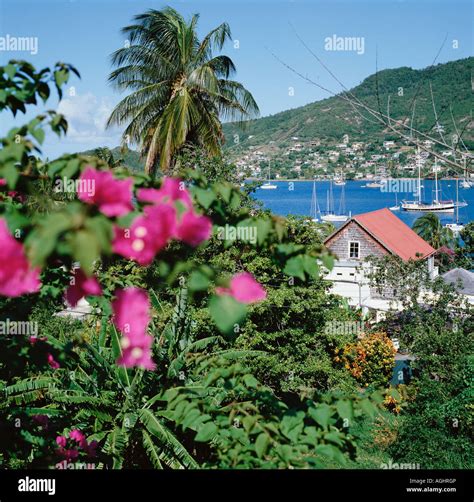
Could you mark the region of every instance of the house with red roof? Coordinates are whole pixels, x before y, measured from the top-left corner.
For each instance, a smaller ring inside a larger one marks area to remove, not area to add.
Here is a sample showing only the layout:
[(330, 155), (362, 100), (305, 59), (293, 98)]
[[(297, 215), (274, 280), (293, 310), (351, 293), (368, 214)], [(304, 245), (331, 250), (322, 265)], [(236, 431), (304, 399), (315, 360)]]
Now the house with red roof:
[(386, 297), (377, 293), (369, 287), (368, 282), (365, 278), (367, 266), (363, 261), (370, 256), (382, 257), (389, 254), (397, 256), (405, 261), (412, 260), (425, 260), (432, 277), (436, 276), (438, 272), (434, 264), (435, 249), (388, 209), (384, 208), (379, 210), (353, 216), (325, 240), (324, 244), (337, 258), (334, 268), (325, 277), (333, 283), (332, 291), (347, 298), (350, 304), (378, 310), (388, 310), (388, 303), (391, 295), (386, 292)]

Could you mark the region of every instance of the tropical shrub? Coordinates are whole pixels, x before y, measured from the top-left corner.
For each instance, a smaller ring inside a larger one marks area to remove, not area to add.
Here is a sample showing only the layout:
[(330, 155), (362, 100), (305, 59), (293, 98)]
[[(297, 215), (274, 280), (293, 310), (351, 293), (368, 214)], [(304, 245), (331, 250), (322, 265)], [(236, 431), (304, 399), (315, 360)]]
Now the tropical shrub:
[(365, 387), (372, 386), (378, 387), (380, 386), (385, 387), (391, 379), (395, 362), (394, 358), (396, 351), (392, 342), (386, 333), (366, 333), (361, 335), (356, 342), (347, 344), (342, 350), (336, 350), (336, 360), (342, 364), (347, 368), (361, 386)]

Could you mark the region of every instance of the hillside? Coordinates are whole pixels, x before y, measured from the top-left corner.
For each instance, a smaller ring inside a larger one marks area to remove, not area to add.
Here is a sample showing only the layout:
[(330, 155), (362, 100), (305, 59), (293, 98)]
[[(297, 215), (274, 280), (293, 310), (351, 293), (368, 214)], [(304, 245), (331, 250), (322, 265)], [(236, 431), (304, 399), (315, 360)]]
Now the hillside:
[[(131, 170), (137, 172), (143, 171), (144, 167), (144, 163), (140, 156), (140, 153), (134, 150), (130, 149), (123, 151), (121, 147), (118, 146), (109, 150), (112, 154), (115, 161), (122, 160), (119, 164), (126, 166)], [(87, 155), (94, 156), (98, 153), (94, 149), (81, 152), (78, 152), (82, 155)]]
[[(422, 131), (438, 134), (432, 130), (436, 122), (433, 111), (429, 85), (431, 81), (439, 122), (444, 128), (444, 133), (455, 133), (451, 117), (451, 108), (458, 129), (462, 130), (470, 121), (472, 106), (471, 76), (474, 65), (474, 56), (420, 70), (404, 67), (380, 71), (378, 75), (378, 84), (381, 110), (385, 113), (387, 108), (387, 99), (390, 94), (390, 102), (391, 118), (398, 119), (411, 117), (410, 109), (414, 96), (417, 94), (414, 126)], [(302, 141), (319, 139), (325, 142), (340, 141), (345, 133), (355, 140), (391, 139), (383, 126), (364, 120), (354, 110), (349, 103), (343, 101), (340, 97), (335, 96), (297, 108), (248, 122), (244, 131), (235, 124), (229, 122), (223, 126), (226, 137), (226, 148), (236, 153), (245, 150), (250, 146), (268, 145), (272, 140), (279, 146), (285, 146), (295, 136)], [(351, 90), (354, 95), (373, 108), (377, 108), (377, 79), (375, 75), (371, 75), (360, 84)], [(472, 149), (474, 146), (474, 135), (471, 121), (463, 135), (463, 139)], [(240, 144), (236, 146), (233, 141), (234, 134), (239, 134)], [(399, 95), (399, 88), (403, 89), (403, 95)]]

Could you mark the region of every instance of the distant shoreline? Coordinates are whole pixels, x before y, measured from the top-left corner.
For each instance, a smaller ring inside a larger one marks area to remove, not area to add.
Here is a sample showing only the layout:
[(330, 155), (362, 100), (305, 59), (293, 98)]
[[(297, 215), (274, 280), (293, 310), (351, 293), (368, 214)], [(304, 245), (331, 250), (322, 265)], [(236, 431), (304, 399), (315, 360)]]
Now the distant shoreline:
[[(275, 182), (308, 182), (315, 181), (320, 182), (331, 181), (335, 181), (330, 179), (300, 179), (302, 178), (294, 179), (264, 179), (246, 178), (243, 182), (256, 182), (267, 183), (268, 181)], [(380, 180), (374, 180), (374, 178), (361, 178), (356, 180), (345, 180), (347, 184), (347, 182), (361, 182), (382, 181)], [(417, 180), (417, 177), (407, 178), (409, 177), (401, 177), (399, 178), (386, 178), (383, 180)], [(456, 181), (456, 179), (460, 180), (462, 178), (439, 178), (438, 182), (439, 181)], [(436, 178), (421, 178), (424, 180), (433, 180)]]

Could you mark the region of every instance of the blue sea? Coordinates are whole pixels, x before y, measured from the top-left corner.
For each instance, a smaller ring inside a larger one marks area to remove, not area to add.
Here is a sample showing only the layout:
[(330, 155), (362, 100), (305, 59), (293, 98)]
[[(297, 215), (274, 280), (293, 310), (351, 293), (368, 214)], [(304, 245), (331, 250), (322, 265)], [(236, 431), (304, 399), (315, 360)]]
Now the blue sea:
[[(274, 190), (265, 190), (257, 189), (254, 194), (255, 198), (263, 202), (264, 207), (270, 209), (273, 213), (284, 216), (291, 214), (297, 215), (310, 216), (313, 181), (271, 181), (279, 187)], [(394, 192), (384, 192), (379, 188), (366, 188), (367, 181), (347, 181), (344, 187), (346, 214), (350, 211), (352, 215), (359, 214), (395, 205), (396, 197)], [(474, 220), (474, 187), (465, 190), (459, 186), (459, 202), (467, 202), (467, 206), (459, 208), (459, 223), (466, 224)], [(440, 191), (439, 200), (456, 200), (456, 180), (440, 180), (438, 184)], [(316, 181), (317, 202), (322, 211), (326, 210), (327, 194), (330, 185), (329, 181)], [(422, 200), (432, 202), (435, 183), (434, 180), (422, 180)], [(414, 221), (424, 213), (414, 213), (401, 210), (393, 212), (411, 227)], [(336, 214), (339, 210), (342, 186), (333, 185), (334, 207)], [(456, 217), (456, 213), (436, 213), (443, 224), (455, 221)], [(404, 200), (417, 200), (413, 193), (397, 193), (398, 201)]]

